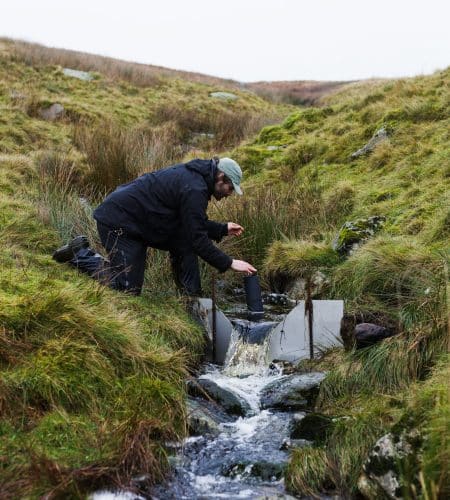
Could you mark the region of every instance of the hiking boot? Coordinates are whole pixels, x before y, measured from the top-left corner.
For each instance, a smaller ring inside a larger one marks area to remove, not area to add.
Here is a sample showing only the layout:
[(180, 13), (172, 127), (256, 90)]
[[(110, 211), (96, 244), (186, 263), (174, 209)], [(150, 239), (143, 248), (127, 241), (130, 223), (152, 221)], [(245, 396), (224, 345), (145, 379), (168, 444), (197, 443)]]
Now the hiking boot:
[(52, 257), (55, 261), (60, 262), (67, 262), (74, 258), (76, 253), (83, 248), (89, 247), (89, 242), (87, 236), (76, 236), (76, 237), (69, 241), (69, 243), (59, 248), (53, 253)]

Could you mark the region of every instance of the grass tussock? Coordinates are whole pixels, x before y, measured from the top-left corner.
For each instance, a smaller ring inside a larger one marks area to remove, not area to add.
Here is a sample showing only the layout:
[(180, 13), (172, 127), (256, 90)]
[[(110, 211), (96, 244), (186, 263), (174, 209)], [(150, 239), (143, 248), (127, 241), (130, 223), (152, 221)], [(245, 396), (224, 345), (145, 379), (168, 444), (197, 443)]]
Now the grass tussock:
[(172, 163), (181, 157), (182, 153), (181, 146), (175, 146), (179, 142), (176, 130), (170, 126), (166, 126), (156, 129), (140, 126), (130, 129), (124, 127), (113, 121), (108, 120), (93, 126), (84, 124), (78, 125), (74, 130), (74, 142), (77, 147), (84, 155), (89, 169), (84, 178), (84, 184), (100, 192), (109, 192), (119, 185), (129, 181), (141, 174)]
[[(188, 320), (181, 304), (174, 298), (167, 302), (156, 301), (149, 296), (130, 298), (119, 295), (51, 260), (49, 253), (59, 240), (54, 232), (41, 223), (42, 208), (37, 207), (38, 183), (52, 175), (60, 175), (61, 205), (69, 213), (71, 208), (63, 203), (74, 195), (69, 187), (72, 173), (72, 163), (61, 158), (43, 158), (39, 172), (33, 174), (29, 164), (14, 156), (1, 160), (2, 179), (7, 180), (1, 192), (0, 239), (3, 247), (0, 277), (0, 458), (2, 473), (0, 488), (5, 498), (49, 496), (80, 497), (86, 492), (107, 482), (116, 485), (125, 484), (137, 473), (148, 472), (150, 481), (161, 480), (167, 469), (166, 441), (178, 439), (185, 434), (184, 382), (189, 364), (194, 363), (202, 349), (203, 339), (198, 327)], [(26, 177), (33, 179), (34, 184), (23, 182)]]

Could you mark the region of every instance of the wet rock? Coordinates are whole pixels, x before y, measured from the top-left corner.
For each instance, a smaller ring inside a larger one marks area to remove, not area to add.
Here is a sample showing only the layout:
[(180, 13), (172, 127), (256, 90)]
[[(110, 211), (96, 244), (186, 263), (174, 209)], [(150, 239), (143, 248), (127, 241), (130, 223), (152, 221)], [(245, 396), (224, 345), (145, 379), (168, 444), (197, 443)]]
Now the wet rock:
[(325, 378), (325, 374), (320, 372), (314, 372), (310, 373), (289, 375), (273, 382), (264, 387), (261, 393), (260, 400), (261, 408), (266, 409), (270, 408), (287, 411), (294, 410), (309, 409), (313, 407), (318, 394), (321, 381)]
[(290, 437), (294, 439), (299, 439), (313, 441), (318, 444), (323, 443), (331, 431), (332, 430), (333, 422), (332, 418), (318, 413), (310, 413), (305, 415), (302, 419), (293, 419), (291, 426)]
[(64, 116), (65, 111), (64, 107), (60, 104), (59, 103), (55, 103), (50, 106), (46, 108), (39, 110), (39, 114), (40, 118), (41, 118), (48, 121), (54, 121)]
[(275, 481), (281, 479), (285, 468), (285, 464), (275, 463), (264, 461), (254, 463), (248, 462), (238, 462), (227, 466), (222, 470), (222, 474), (227, 477), (235, 477), (239, 476), (246, 477), (257, 477), (265, 481)]
[[(360, 478), (362, 487), (367, 486), (367, 488), (381, 488), (386, 495), (392, 500), (402, 498), (402, 493), (404, 489), (411, 486), (411, 477), (408, 481), (408, 484), (402, 484), (400, 476), (400, 470), (405, 471), (413, 470), (417, 455), (421, 445), (421, 438), (420, 434), (416, 429), (406, 430), (406, 429), (398, 433), (394, 432), (388, 433), (379, 439), (370, 453), (363, 467), (366, 478)], [(416, 490), (421, 489), (417, 481)]]
[(382, 216), (370, 216), (372, 217), (358, 219), (354, 221), (348, 221), (344, 223), (332, 244), (334, 250), (335, 250), (342, 255), (350, 255), (363, 243), (380, 230), (386, 221), (386, 217)]
[(253, 413), (251, 408), (247, 401), (246, 401), (235, 392), (228, 388), (222, 388), (215, 382), (209, 379), (203, 378), (197, 379), (197, 388), (191, 383), (189, 387), (189, 393), (193, 395), (203, 397), (208, 396), (221, 406), (227, 413), (238, 416), (247, 416)]
[(355, 159), (359, 157), (368, 153), (372, 152), (377, 145), (382, 142), (388, 139), (388, 134), (385, 128), (383, 127), (376, 132), (372, 137), (368, 143), (361, 148), (355, 152), (351, 154), (351, 159)]
[(295, 365), (288, 361), (284, 360), (273, 360), (269, 365), (269, 370), (274, 373), (286, 375), (291, 375), (289, 374), (297, 373), (299, 370)]
[(311, 442), (307, 440), (303, 439), (295, 439), (285, 438), (282, 443), (280, 447), (280, 450), (291, 450), (305, 447), (306, 446), (310, 446)]
[(63, 68), (63, 75), (79, 79), (85, 81), (90, 81), (94, 79), (93, 75), (89, 72), (82, 71), (68, 68)]
[(290, 305), (294, 306), (296, 303), (296, 301), (290, 298), (285, 294), (278, 293), (274, 293), (262, 292), (262, 300), (264, 304), (274, 305), (281, 306), (288, 306)]
[(221, 91), (217, 92), (212, 92), (208, 95), (211, 97), (220, 99), (225, 100), (234, 100), (238, 99), (238, 96), (234, 94), (229, 92), (224, 92)]
[(219, 426), (220, 422), (210, 410), (203, 405), (203, 406), (196, 400), (189, 397), (186, 404), (187, 408), (187, 421), (190, 435), (218, 435), (220, 432)]
[(376, 324), (370, 323), (361, 323), (356, 325), (354, 335), (355, 340), (355, 344), (357, 349), (371, 346), (385, 339), (395, 335), (395, 333), (387, 328)]

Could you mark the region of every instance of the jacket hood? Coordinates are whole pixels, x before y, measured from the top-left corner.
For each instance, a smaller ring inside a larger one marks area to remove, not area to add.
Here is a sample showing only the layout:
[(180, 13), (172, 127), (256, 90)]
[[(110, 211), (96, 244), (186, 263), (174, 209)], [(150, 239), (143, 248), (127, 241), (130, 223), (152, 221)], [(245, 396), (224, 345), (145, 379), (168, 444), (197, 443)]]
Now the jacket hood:
[(185, 165), (187, 169), (192, 170), (199, 173), (204, 179), (207, 185), (210, 197), (214, 192), (215, 179), (217, 168), (217, 161), (213, 160), (194, 159), (187, 163)]

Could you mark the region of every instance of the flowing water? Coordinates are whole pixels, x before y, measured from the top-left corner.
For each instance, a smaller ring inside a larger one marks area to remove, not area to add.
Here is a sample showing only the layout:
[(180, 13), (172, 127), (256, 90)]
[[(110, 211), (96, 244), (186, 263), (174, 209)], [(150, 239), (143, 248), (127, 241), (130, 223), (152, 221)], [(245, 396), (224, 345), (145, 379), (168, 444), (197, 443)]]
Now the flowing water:
[[(245, 417), (233, 418), (229, 417), (219, 425), (218, 435), (203, 435), (189, 438), (178, 445), (173, 465), (173, 473), (168, 482), (152, 490), (151, 498), (155, 500), (186, 499), (193, 500), (223, 498), (231, 500), (235, 499), (294, 498), (285, 493), (282, 472), (289, 458), (289, 453), (283, 444), (289, 436), (289, 427), (294, 413), (260, 409), (260, 392), (269, 383), (282, 377), (282, 368), (272, 364), (269, 369), (265, 361), (267, 334), (277, 322), (253, 323), (243, 320), (236, 319), (229, 350), (223, 367), (209, 364), (205, 365), (199, 379), (209, 379), (222, 388), (229, 389), (242, 398), (250, 409)], [(198, 402), (211, 410), (211, 405), (208, 401), (197, 398)], [(224, 413), (218, 410), (218, 415)]]

